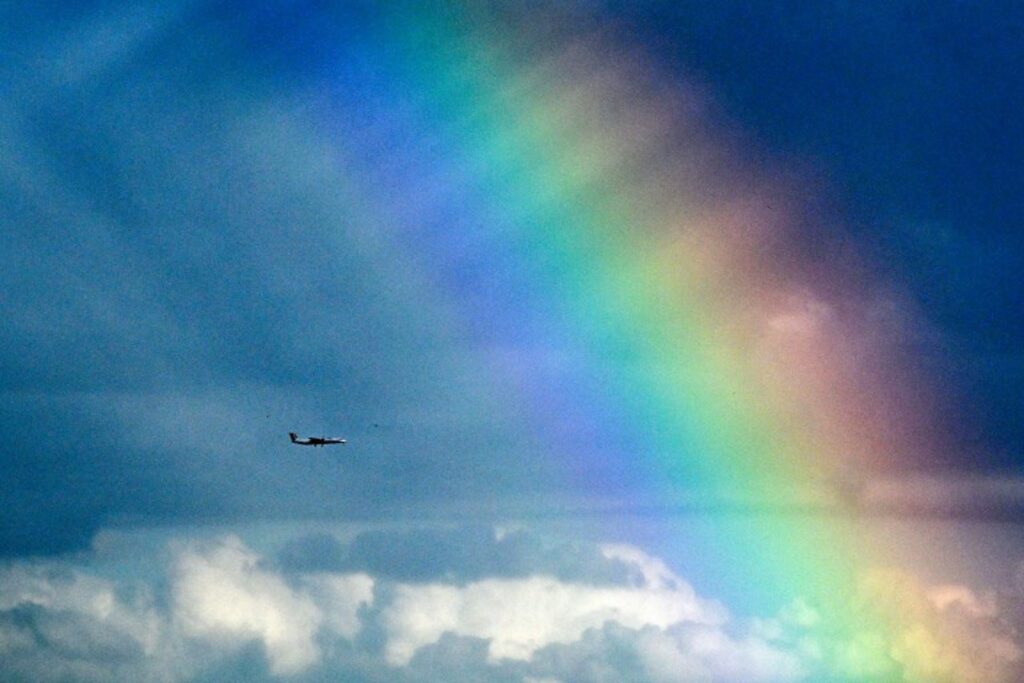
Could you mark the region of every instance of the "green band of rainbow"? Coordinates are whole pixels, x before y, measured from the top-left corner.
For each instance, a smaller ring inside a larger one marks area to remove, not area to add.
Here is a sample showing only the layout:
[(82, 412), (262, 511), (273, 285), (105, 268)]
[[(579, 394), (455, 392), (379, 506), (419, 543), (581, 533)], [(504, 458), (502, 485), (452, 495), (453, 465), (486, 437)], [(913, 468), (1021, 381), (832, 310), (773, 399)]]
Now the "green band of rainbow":
[[(390, 16), (366, 30), (365, 43), (347, 47), (343, 78), (321, 122), (364, 213), (392, 231), (454, 311), (465, 343), (475, 349), (526, 350), (516, 363), (496, 351), (489, 360), (492, 381), (508, 389), (544, 436), (568, 483), (599, 491), (637, 492), (666, 505), (708, 490), (734, 505), (821, 505), (822, 483), (861, 467), (911, 461), (935, 442), (927, 417), (924, 391), (911, 391), (911, 371), (853, 332), (874, 291), (850, 259), (827, 258), (803, 249), (807, 221), (818, 219), (804, 204), (799, 181), (758, 167), (727, 128), (716, 130), (714, 106), (694, 86), (669, 80), (658, 66), (599, 26), (573, 26), (534, 15), (501, 24), (468, 12), (425, 12)], [(768, 537), (756, 529), (726, 538), (710, 534), (693, 548), (711, 566), (727, 567), (753, 593), (826, 595), (849, 589), (859, 571), (880, 561), (839, 513), (833, 523), (812, 527), (794, 523), (789, 533)], [(545, 357), (564, 360), (557, 371), (545, 366)]]

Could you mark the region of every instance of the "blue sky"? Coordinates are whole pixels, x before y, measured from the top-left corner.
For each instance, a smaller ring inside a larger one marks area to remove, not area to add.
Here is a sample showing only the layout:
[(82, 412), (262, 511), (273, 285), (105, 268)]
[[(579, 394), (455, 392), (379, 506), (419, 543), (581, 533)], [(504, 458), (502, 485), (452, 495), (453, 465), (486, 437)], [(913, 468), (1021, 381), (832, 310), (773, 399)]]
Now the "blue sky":
[[(353, 74), (388, 58), (387, 17), (371, 4), (195, 2), (31, 4), (3, 7), (0, 95), (0, 425), (0, 653), (0, 677), (16, 680), (188, 680), (327, 679), (540, 681), (809, 679), (946, 680), (906, 663), (866, 673), (824, 665), (794, 645), (810, 626), (788, 611), (744, 615), (727, 588), (686, 556), (686, 538), (707, 519), (651, 506), (610, 470), (570, 481), (525, 417), (489, 380), (480, 337), (467, 341), (453, 303), (433, 293), (416, 241), (367, 212), (349, 170), (331, 153), (330, 137), (356, 133), (383, 93), (364, 92), (367, 108), (339, 113), (328, 130), (319, 114), (361, 84)], [(651, 57), (666, 85), (698, 83), (722, 128), (761, 166), (784, 169), (803, 179), (808, 219), (799, 248), (811, 255), (854, 250), (875, 279), (902, 296), (919, 330), (898, 348), (935, 381), (953, 445), (895, 481), (865, 479), (865, 497), (880, 504), (862, 520), (935, 605), (937, 586), (960, 586), (956, 628), (979, 634), (978, 680), (1012, 680), (1021, 655), (1006, 626), (1021, 616), (1020, 543), (1011, 543), (1024, 508), (1024, 315), (1019, 274), (1024, 270), (1023, 9), (1016, 3), (652, 3), (551, 3), (568, 36), (578, 24), (604, 26)], [(452, 622), (436, 634), (408, 617), (436, 597), (486, 612), (488, 579), (509, 595), (532, 596), (542, 579), (569, 604), (619, 610), (620, 619), (540, 617), (535, 649), (483, 619)], [(345, 434), (347, 450), (302, 451), (286, 443), (290, 431)], [(206, 591), (217, 584), (254, 608), (234, 621), (218, 614)], [(509, 334), (506, 362), (524, 374), (560, 359), (534, 357)], [(975, 550), (973, 561), (931, 566), (950, 544)], [(293, 614), (285, 638), (253, 614)], [(698, 631), (720, 647), (704, 659), (692, 645)], [(534, 11), (495, 4), (495, 22)], [(753, 517), (730, 523), (769, 529), (774, 522)], [(60, 640), (88, 632), (100, 633), (79, 647)], [(98, 595), (112, 601), (104, 617), (90, 607)]]

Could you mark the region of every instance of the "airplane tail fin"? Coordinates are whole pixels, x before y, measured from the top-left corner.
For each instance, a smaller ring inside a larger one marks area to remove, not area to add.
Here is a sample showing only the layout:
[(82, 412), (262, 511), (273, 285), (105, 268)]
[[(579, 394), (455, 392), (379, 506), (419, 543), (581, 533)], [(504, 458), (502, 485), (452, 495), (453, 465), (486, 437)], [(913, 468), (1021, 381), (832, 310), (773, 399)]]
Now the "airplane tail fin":
[(297, 433), (291, 432), (289, 432), (289, 437), (292, 443), (296, 442), (297, 438)]

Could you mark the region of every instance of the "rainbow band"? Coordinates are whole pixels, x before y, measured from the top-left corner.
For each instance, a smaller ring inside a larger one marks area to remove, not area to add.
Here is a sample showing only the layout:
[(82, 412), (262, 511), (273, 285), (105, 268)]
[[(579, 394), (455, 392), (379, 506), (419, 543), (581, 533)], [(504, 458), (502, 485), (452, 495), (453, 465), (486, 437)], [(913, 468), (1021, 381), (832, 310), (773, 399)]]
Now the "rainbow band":
[[(521, 407), (545, 437), (568, 482), (578, 478), (589, 490), (636, 490), (670, 504), (683, 492), (714, 491), (718, 499), (770, 501), (812, 499), (824, 482), (853, 466), (908, 458), (927, 447), (913, 415), (877, 387), (907, 373), (894, 366), (891, 378), (859, 376), (848, 339), (813, 328), (821, 301), (863, 299), (856, 278), (837, 276), (842, 292), (816, 293), (812, 266), (798, 256), (787, 223), (800, 217), (787, 181), (769, 177), (709, 130), (707, 104), (692, 87), (663, 83), (657, 67), (598, 28), (556, 36), (558, 23), (532, 16), (530, 25), (497, 31), (486, 16), (426, 11), (389, 17), (363, 67), (347, 66), (346, 87), (323, 120), (363, 211), (392, 231), (455, 310), (461, 335), (476, 349), (516, 347), (576, 364), (571, 371), (521, 366), (496, 353), (488, 360), (494, 382), (515, 388)], [(702, 538), (693, 552), (734, 575), (763, 605), (768, 595), (832, 595), (849, 590), (857, 573), (881, 559), (872, 556), (849, 523), (838, 516), (822, 530), (796, 524), (783, 536), (750, 533)], [(792, 302), (804, 296), (811, 313)]]

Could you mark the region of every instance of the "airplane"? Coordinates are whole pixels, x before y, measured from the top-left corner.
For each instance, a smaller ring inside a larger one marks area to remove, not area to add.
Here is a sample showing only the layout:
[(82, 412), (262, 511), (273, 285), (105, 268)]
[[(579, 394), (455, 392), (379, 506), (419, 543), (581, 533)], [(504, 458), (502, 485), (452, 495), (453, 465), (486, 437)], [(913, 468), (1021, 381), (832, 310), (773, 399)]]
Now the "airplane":
[(296, 433), (290, 431), (289, 436), (292, 443), (297, 445), (312, 446), (321, 446), (338, 444), (343, 445), (347, 443), (346, 439), (340, 438), (318, 437), (299, 438)]

